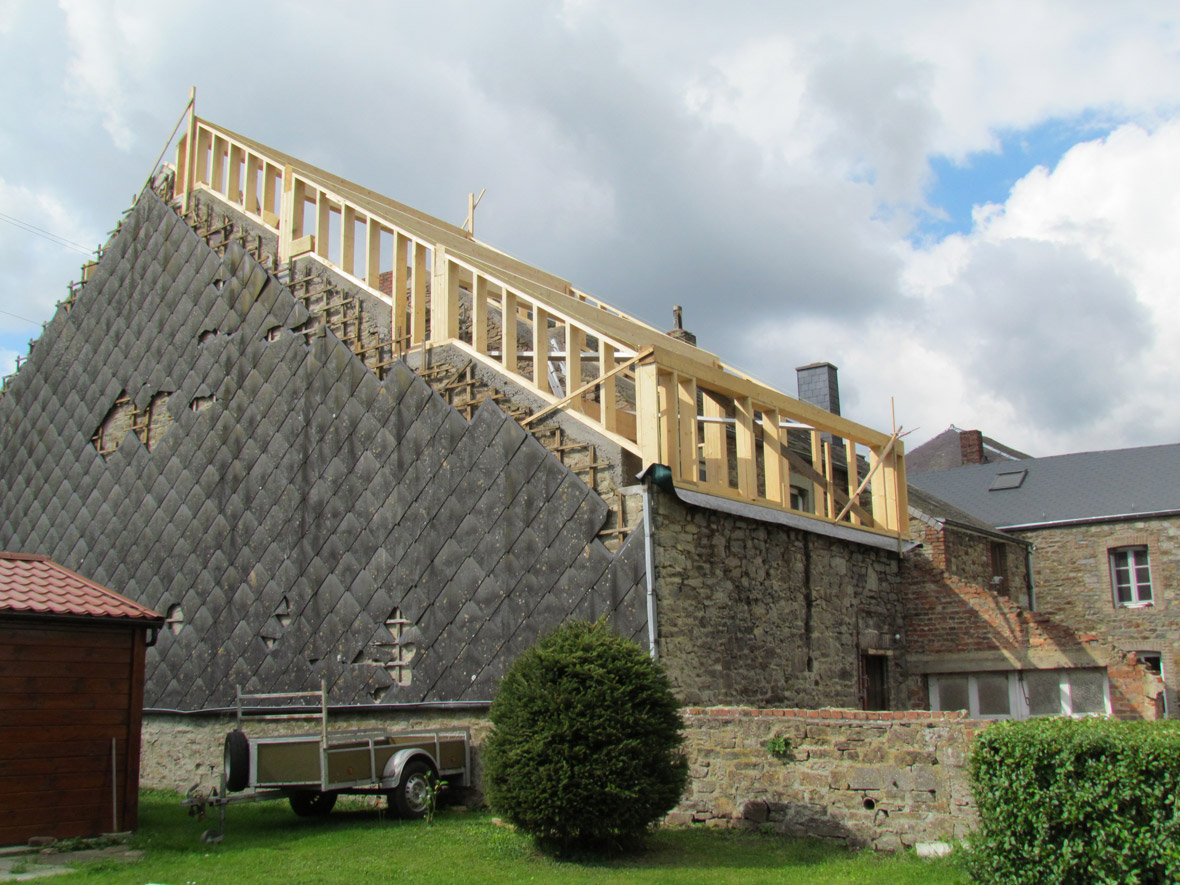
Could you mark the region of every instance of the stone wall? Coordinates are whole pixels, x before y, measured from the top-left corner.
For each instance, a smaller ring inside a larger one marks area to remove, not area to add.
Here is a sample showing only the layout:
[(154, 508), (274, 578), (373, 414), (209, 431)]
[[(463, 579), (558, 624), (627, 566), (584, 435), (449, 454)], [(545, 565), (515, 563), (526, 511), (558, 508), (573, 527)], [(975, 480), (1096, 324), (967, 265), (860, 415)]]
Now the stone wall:
[[(685, 799), (668, 818), (669, 823), (744, 828), (769, 828), (784, 835), (817, 837), (888, 850), (919, 843), (962, 839), (977, 822), (965, 766), (973, 736), (986, 724), (952, 713), (726, 708), (692, 708), (684, 710), (691, 782)], [(776, 737), (784, 738), (790, 750), (781, 761), (769, 753), (767, 742)]]
[(825, 706), (862, 707), (861, 654), (878, 653), (889, 658), (890, 703), (905, 701), (900, 690), (905, 673), (905, 654), (899, 638), (902, 630), (898, 556), (893, 552), (777, 524), (684, 504), (672, 495), (653, 488), (653, 515), (659, 653), (679, 698), (689, 705), (738, 704), (816, 708)]
[[(1180, 518), (1174, 517), (1058, 527), (1021, 532), (1022, 537), (1035, 543), (1034, 578), (1037, 608), (1078, 630), (1091, 633), (1128, 651), (1150, 651), (1162, 653), (1169, 716), (1180, 715), (1180, 533)], [(1143, 607), (1115, 607), (1111, 581), (1108, 552), (1111, 548), (1143, 545), (1148, 549), (1153, 591), (1153, 603)]]

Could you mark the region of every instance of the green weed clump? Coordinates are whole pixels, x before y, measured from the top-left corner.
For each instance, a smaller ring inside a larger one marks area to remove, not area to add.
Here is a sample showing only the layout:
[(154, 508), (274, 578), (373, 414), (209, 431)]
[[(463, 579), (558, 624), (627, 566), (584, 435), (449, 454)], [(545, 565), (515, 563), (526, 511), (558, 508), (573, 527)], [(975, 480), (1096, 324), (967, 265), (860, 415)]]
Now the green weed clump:
[(491, 806), (544, 846), (563, 852), (574, 850), (598, 851), (632, 847), (639, 842), (647, 829), (678, 803), (686, 783), (687, 763), (680, 751), (682, 722), (677, 702), (661, 667), (636, 645), (612, 632), (605, 621), (567, 623), (520, 656), (505, 676), (489, 713), (494, 727), (483, 748), (485, 794)]
[(1180, 879), (1180, 723), (1055, 718), (993, 724), (977, 738), (969, 766), (981, 825), (971, 839), (970, 870), (979, 881), (1004, 883), (1171, 883)]

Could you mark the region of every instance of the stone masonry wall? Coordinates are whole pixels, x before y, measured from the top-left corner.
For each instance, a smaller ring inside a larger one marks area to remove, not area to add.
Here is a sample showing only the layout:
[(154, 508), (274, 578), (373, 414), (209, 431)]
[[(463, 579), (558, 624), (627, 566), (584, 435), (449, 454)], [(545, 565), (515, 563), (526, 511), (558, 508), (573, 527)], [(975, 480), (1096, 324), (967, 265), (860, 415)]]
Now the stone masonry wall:
[[(1126, 651), (1153, 651), (1162, 653), (1169, 717), (1180, 715), (1180, 516), (1043, 529), (1021, 533), (1024, 538), (1035, 543), (1034, 578), (1037, 608), (1078, 630), (1094, 634)], [(1115, 607), (1111, 582), (1108, 551), (1113, 547), (1147, 546), (1153, 589), (1153, 603), (1143, 607)]]
[(894, 639), (902, 630), (897, 553), (784, 526), (686, 505), (667, 493), (653, 489), (656, 590), (659, 653), (679, 698), (689, 705), (742, 704), (815, 708), (827, 706), (861, 708), (864, 685), (860, 655), (871, 652), (887, 656), (891, 706), (905, 701), (900, 689), (905, 669), (904, 644)]
[[(668, 823), (743, 828), (770, 828), (784, 835), (817, 837), (888, 850), (921, 842), (960, 840), (978, 823), (965, 767), (973, 736), (987, 724), (950, 713), (728, 708), (691, 708), (684, 711), (691, 782), (685, 799), (668, 818)], [(766, 743), (777, 736), (786, 739), (790, 751), (781, 761), (770, 754)]]

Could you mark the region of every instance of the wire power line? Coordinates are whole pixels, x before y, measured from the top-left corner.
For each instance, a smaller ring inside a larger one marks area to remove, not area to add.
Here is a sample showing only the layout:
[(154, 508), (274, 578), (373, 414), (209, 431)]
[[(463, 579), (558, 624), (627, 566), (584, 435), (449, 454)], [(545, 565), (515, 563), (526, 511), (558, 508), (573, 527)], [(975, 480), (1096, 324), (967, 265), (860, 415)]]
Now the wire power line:
[(0, 219), (28, 232), (48, 240), (56, 244), (73, 250), (85, 255), (93, 255), (93, 250), (48, 231), (16, 218), (0, 212)]

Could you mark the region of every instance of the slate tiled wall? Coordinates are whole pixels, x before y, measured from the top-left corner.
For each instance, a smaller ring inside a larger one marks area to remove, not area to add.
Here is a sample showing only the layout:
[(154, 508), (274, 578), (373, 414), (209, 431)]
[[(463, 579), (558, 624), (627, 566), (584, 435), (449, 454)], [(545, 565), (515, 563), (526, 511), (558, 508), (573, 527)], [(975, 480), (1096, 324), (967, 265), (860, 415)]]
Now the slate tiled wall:
[[(148, 655), (146, 705), (192, 711), (231, 704), (236, 683), (251, 691), (306, 690), (327, 679), (333, 703), (388, 703), (489, 699), (506, 663), (563, 618), (608, 614), (621, 632), (642, 641), (646, 635), (642, 531), (613, 555), (596, 540), (607, 508), (581, 481), (489, 402), (468, 423), (403, 364), (380, 381), (328, 331), (308, 340), (297, 330), (308, 314), (290, 292), (235, 246), (221, 259), (154, 194), (145, 191), (70, 312), (60, 310), (0, 402), (0, 548), (41, 553), (175, 619)], [(90, 439), (123, 390), (141, 407), (163, 391), (172, 422), (149, 452), (132, 432), (104, 460)], [(381, 663), (399, 652), (386, 623), (396, 609), (407, 622), (400, 643), (414, 647), (408, 687)]]

